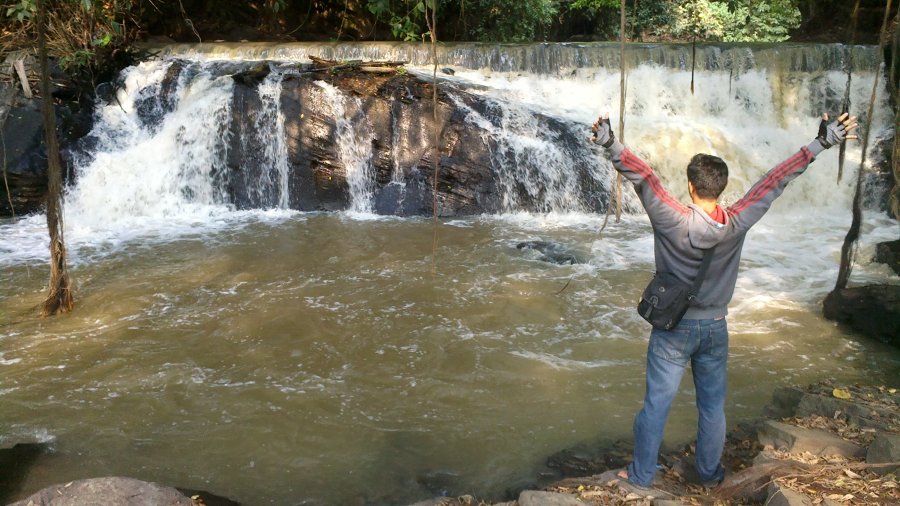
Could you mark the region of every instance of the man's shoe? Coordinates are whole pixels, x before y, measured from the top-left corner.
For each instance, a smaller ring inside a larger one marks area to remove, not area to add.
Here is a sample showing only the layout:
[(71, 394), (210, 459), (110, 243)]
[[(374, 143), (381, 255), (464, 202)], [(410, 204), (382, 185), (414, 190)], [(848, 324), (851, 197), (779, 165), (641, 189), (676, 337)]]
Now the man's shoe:
[(628, 474), (626, 469), (618, 469), (604, 472), (600, 475), (599, 480), (604, 483), (614, 482), (618, 488), (625, 491), (630, 494), (635, 494), (641, 497), (666, 498), (674, 498), (675, 496), (670, 493), (657, 488), (641, 486), (633, 483), (628, 480)]
[(724, 478), (725, 477), (706, 481), (700, 483), (701, 486), (706, 489), (712, 489), (717, 487), (723, 482)]

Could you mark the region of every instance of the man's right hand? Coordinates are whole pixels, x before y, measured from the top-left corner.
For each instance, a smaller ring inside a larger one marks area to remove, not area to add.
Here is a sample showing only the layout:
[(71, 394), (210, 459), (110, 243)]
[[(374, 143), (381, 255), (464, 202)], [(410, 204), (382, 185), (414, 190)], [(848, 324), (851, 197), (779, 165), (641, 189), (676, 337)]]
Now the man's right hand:
[(615, 137), (610, 125), (608, 113), (604, 113), (598, 120), (598, 121), (592, 124), (592, 132), (591, 141), (601, 145), (605, 148), (611, 147), (615, 141)]
[(836, 144), (842, 143), (847, 139), (858, 139), (857, 134), (849, 134), (849, 132), (858, 127), (857, 118), (849, 116), (849, 113), (844, 113), (835, 121), (828, 123), (828, 114), (824, 113), (820, 122), (818, 134), (816, 138), (823, 147), (827, 149)]

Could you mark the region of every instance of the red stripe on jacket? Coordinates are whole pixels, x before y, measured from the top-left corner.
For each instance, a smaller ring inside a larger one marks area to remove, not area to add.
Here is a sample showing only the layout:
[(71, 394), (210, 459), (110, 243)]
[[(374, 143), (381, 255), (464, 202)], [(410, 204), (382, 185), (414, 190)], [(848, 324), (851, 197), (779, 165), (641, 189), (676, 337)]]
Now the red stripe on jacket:
[(651, 168), (642, 160), (634, 155), (626, 148), (622, 153), (620, 158), (623, 165), (640, 175), (650, 186), (655, 195), (664, 203), (683, 215), (689, 214), (689, 209), (672, 196), (663, 186), (661, 181)]
[(807, 163), (807, 157), (805, 151), (802, 150), (792, 157), (788, 159), (769, 173), (752, 192), (729, 208), (730, 214), (738, 214), (754, 203), (760, 200), (773, 189), (787, 176), (798, 169), (804, 167)]

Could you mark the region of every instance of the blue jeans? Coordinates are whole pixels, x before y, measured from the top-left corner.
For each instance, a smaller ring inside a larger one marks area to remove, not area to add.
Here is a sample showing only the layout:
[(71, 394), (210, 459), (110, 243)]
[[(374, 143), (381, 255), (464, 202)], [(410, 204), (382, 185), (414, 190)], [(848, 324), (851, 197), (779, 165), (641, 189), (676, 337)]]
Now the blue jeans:
[(726, 424), (724, 410), (727, 377), (728, 333), (725, 318), (716, 320), (682, 320), (677, 327), (669, 331), (652, 329), (647, 356), (646, 389), (644, 403), (634, 422), (634, 461), (628, 466), (629, 482), (646, 488), (652, 484), (657, 468), (658, 455), (668, 414), (686, 367), (690, 362), (696, 393), (696, 403), (699, 414), (695, 462), (697, 471), (702, 482), (720, 481), (725, 474), (720, 462), (724, 446)]

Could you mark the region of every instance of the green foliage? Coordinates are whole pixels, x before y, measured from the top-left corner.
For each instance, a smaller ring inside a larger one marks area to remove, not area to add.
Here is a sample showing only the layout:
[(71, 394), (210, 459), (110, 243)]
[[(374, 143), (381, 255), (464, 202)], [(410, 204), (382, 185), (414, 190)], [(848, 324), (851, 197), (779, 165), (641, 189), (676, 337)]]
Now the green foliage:
[(640, 37), (642, 34), (657, 35), (667, 34), (668, 28), (676, 23), (675, 14), (672, 12), (670, 0), (642, 0), (638, 3), (637, 12), (629, 11), (629, 22), (632, 29), (633, 33)]
[[(135, 13), (140, 7), (139, 0), (44, 0), (47, 17), (47, 45), (50, 56), (56, 59), (63, 69), (91, 74), (102, 64), (99, 60), (118, 51), (130, 42), (123, 26), (136, 26)], [(37, 37), (36, 16), (36, 0), (16, 0), (16, 3), (3, 4), (6, 16), (2, 21), (2, 48), (7, 49), (32, 48)]]
[(583, 10), (587, 11), (591, 14), (594, 14), (603, 9), (620, 9), (621, 4), (621, 0), (574, 0), (569, 6), (570, 9), (575, 10)]
[(724, 1), (702, 0), (679, 0), (674, 9), (675, 21), (673, 35), (681, 37), (694, 37), (704, 40), (720, 40), (728, 42), (774, 42), (787, 40), (791, 29), (800, 25), (800, 14), (796, 0), (734, 0)]
[(36, 11), (36, 4), (34, 0), (19, 0), (17, 3), (7, 8), (6, 15), (8, 17), (14, 18), (20, 23), (30, 19), (33, 17)]
[(726, 29), (726, 21), (729, 17), (728, 7), (722, 2), (706, 0), (685, 0), (675, 6), (675, 16), (676, 22), (674, 31), (677, 35), (703, 39), (722, 39)]
[(780, 42), (788, 39), (790, 30), (800, 25), (801, 17), (796, 0), (769, 0), (764, 2), (749, 0), (734, 1), (730, 18), (729, 28), (722, 40), (730, 42), (755, 41), (762, 42)]
[(383, 0), (369, 0), (367, 5), (368, 11), (375, 15), (377, 20), (386, 20), (391, 29), (392, 35), (397, 39), (407, 41), (415, 41), (423, 38), (428, 34), (422, 32), (422, 26), (427, 25), (424, 18), (426, 10), (434, 7), (434, 0), (403, 0), (399, 1)]
[(465, 7), (467, 18), (474, 22), (468, 27), (472, 39), (485, 42), (522, 42), (533, 41), (540, 27), (550, 24), (559, 10), (559, 4), (557, 0), (466, 0)]

